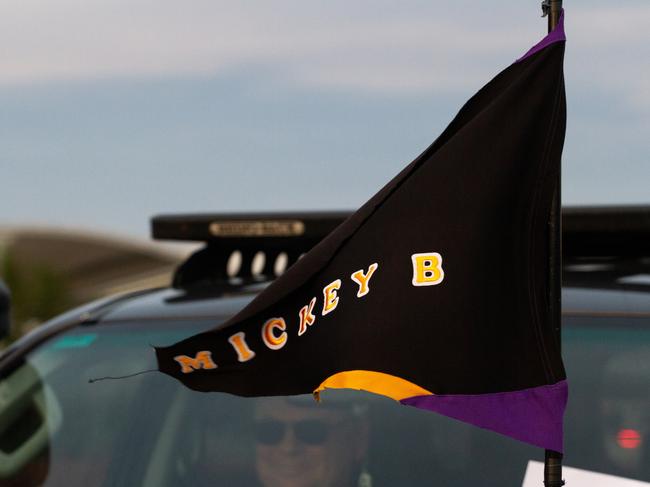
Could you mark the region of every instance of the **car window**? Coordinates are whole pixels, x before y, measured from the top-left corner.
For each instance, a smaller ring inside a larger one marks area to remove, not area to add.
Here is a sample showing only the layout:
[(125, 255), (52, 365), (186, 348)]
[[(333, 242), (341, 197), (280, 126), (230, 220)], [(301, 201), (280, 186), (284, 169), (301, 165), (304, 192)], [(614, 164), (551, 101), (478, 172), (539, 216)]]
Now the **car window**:
[(650, 363), (650, 329), (648, 318), (574, 317), (564, 329), (564, 360), (570, 384), (569, 405), (565, 418), (567, 463), (587, 469), (642, 480), (650, 480)]
[[(319, 404), (310, 395), (281, 398), (244, 398), (218, 393), (198, 393), (187, 389), (163, 374), (151, 372), (124, 379), (110, 379), (89, 383), (89, 379), (126, 375), (155, 368), (152, 345), (167, 345), (215, 324), (147, 323), (126, 323), (79, 328), (54, 338), (25, 357), (24, 363), (0, 382), (0, 487), (137, 485), (161, 487), (179, 485), (244, 487), (356, 486), (437, 485), (483, 486), (520, 485), (529, 459), (542, 460), (544, 451), (428, 412), (399, 405), (389, 399), (353, 391), (325, 391)], [(583, 317), (568, 320), (564, 328), (564, 354), (570, 382), (570, 400), (566, 420), (566, 465), (643, 480), (650, 480), (648, 433), (650, 405), (650, 327), (641, 319), (635, 321)]]

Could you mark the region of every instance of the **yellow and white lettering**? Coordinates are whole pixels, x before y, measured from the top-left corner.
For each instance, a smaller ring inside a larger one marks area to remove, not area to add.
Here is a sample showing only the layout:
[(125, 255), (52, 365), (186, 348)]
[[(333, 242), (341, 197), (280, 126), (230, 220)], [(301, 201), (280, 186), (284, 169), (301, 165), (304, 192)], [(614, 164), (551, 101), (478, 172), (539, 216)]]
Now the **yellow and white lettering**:
[[(267, 347), (273, 350), (279, 350), (286, 344), (288, 337), (286, 331), (286, 324), (284, 318), (271, 318), (265, 322), (262, 328), (262, 337), (264, 342)], [(280, 330), (282, 333), (276, 334), (275, 330)]]
[(180, 355), (173, 358), (180, 364), (182, 373), (187, 374), (199, 369), (214, 369), (218, 367), (212, 360), (210, 351), (199, 351), (194, 358), (188, 356)]
[(300, 323), (298, 333), (299, 336), (303, 335), (307, 330), (307, 326), (311, 326), (315, 321), (317, 317), (313, 314), (313, 310), (316, 302), (316, 298), (315, 297), (311, 299), (309, 304), (305, 306), (300, 309), (299, 314)]
[(255, 357), (255, 353), (249, 348), (245, 340), (245, 332), (239, 332), (228, 338), (229, 342), (233, 347), (237, 353), (239, 362), (245, 362), (250, 360)]
[(443, 281), (444, 277), (444, 272), (442, 268), (442, 258), (440, 254), (434, 252), (432, 253), (417, 253), (412, 255), (413, 274), (413, 278), (412, 282), (413, 286), (427, 286), (436, 285)]
[(369, 293), (369, 282), (373, 274), (378, 267), (378, 263), (374, 263), (369, 266), (368, 271), (364, 273), (363, 269), (359, 270), (355, 272), (351, 275), (351, 279), (359, 285), (359, 289), (357, 293), (357, 297), (362, 297)]
[(323, 288), (324, 301), (323, 306), (322, 314), (323, 316), (333, 311), (337, 307), (339, 300), (339, 298), (336, 291), (340, 289), (341, 285), (341, 280), (337, 279)]

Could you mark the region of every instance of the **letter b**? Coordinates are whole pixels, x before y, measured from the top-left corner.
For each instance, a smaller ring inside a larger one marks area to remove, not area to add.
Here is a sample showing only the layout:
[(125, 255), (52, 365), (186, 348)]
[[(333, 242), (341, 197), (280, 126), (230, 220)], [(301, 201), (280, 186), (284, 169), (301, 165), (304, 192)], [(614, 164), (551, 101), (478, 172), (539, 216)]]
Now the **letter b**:
[(415, 286), (429, 286), (439, 284), (444, 278), (444, 272), (442, 268), (442, 256), (438, 253), (433, 252), (429, 253), (416, 253), (411, 256), (413, 268), (413, 275), (412, 284)]

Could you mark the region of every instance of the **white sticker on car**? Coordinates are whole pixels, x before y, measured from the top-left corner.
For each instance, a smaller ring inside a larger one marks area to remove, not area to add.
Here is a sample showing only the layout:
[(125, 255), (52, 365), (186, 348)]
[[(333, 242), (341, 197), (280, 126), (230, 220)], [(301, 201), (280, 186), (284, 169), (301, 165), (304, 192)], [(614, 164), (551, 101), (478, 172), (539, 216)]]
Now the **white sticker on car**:
[[(563, 477), (566, 481), (567, 486), (576, 487), (650, 487), (650, 483), (631, 479), (569, 467), (563, 466)], [(543, 479), (544, 463), (530, 460), (528, 464), (523, 482), (522, 487), (538, 487), (542, 485)]]

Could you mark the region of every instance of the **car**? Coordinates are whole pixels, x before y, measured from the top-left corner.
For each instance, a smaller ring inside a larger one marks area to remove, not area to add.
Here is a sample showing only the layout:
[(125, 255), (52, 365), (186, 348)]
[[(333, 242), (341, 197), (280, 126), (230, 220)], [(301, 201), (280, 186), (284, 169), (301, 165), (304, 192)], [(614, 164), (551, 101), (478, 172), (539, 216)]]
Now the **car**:
[[(219, 393), (197, 393), (157, 371), (152, 346), (166, 346), (201, 331), (219, 326), (250, 302), (264, 287), (344, 220), (348, 213), (296, 213), (290, 214), (202, 215), (163, 216), (152, 219), (153, 237), (206, 243), (177, 268), (170, 286), (106, 298), (60, 315), (14, 343), (0, 355), (0, 487), (63, 486), (265, 486), (386, 486), (421, 485), (488, 486), (521, 485), (531, 461), (543, 461), (543, 450), (432, 413), (395, 404), (393, 400), (355, 391), (331, 391), (319, 405), (309, 395), (284, 398), (245, 398)], [(562, 348), (570, 386), (569, 406), (565, 418), (565, 466), (650, 482), (650, 207), (563, 208), (563, 293)]]

